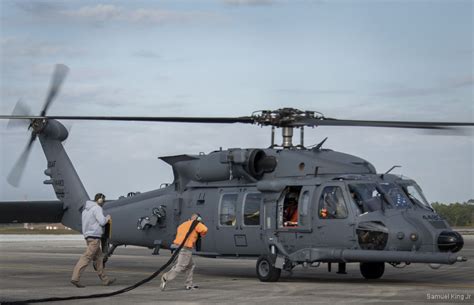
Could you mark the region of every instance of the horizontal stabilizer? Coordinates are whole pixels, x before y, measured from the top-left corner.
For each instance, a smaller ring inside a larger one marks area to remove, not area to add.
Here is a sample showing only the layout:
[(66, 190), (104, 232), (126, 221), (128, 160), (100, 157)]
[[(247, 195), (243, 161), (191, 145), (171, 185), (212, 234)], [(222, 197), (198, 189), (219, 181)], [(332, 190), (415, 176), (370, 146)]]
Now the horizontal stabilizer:
[(167, 156), (161, 157), (158, 158), (160, 159), (172, 166), (177, 162), (194, 160), (199, 159), (193, 156), (189, 155), (182, 154), (184, 155)]
[(63, 203), (58, 200), (54, 201), (20, 201), (0, 202), (0, 223), (56, 223), (61, 222), (62, 216), (64, 212), (63, 209)]

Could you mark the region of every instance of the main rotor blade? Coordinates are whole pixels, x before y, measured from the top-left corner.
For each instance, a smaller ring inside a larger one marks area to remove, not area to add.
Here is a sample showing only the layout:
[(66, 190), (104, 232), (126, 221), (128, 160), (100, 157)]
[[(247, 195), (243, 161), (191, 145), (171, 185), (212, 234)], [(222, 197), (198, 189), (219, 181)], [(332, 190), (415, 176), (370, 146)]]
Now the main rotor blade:
[(7, 178), (8, 183), (14, 187), (18, 187), (21, 177), (23, 173), (33, 144), (36, 138), (36, 136), (33, 132), (24, 150), (10, 172)]
[(69, 68), (65, 65), (61, 64), (57, 64), (53, 73), (52, 79), (51, 81), (51, 85), (46, 98), (45, 103), (42, 110), (40, 114), (40, 116), (44, 116), (46, 113), (48, 108), (57, 95), (65, 78), (66, 78)]
[(341, 126), (378, 127), (401, 128), (429, 129), (442, 129), (456, 127), (470, 126), (474, 126), (474, 122), (431, 122), (409, 121), (381, 121), (359, 120), (342, 120), (330, 118), (304, 118), (295, 124), (297, 127), (299, 123), (306, 126)]
[[(239, 123), (254, 124), (273, 125), (270, 123), (261, 122), (258, 117), (253, 116), (233, 117), (166, 117), (112, 116), (24, 116), (0, 115), (0, 119), (46, 119), (69, 120), (100, 121), (130, 121), (153, 122), (169, 122), (192, 123), (219, 123), (224, 124)], [(470, 127), (474, 126), (474, 122), (430, 122), (408, 121), (380, 121), (358, 120), (342, 120), (331, 118), (298, 118), (293, 121), (285, 124), (278, 124), (277, 127), (324, 126), (350, 126), (373, 127), (408, 128), (423, 129), (446, 129), (458, 127)]]
[[(31, 112), (28, 106), (24, 103), (23, 103), (22, 99), (19, 99), (14, 108), (12, 114), (14, 116), (20, 115), (27, 116), (31, 115)], [(24, 127), (28, 127), (30, 123), (29, 120), (16, 120), (12, 119), (8, 121), (7, 128)]]
[(0, 115), (0, 119), (46, 119), (69, 120), (99, 121), (130, 121), (153, 122), (169, 122), (192, 123), (219, 123), (223, 124), (238, 123), (247, 123), (251, 124), (256, 121), (251, 117), (144, 117), (134, 116), (136, 117), (128, 116), (16, 116)]

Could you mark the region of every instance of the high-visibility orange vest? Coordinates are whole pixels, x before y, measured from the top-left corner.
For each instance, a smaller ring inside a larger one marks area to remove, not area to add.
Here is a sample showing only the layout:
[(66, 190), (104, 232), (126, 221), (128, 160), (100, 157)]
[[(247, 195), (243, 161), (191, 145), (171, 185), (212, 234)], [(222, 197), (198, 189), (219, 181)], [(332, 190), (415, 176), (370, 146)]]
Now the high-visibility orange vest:
[[(199, 222), (191, 233), (189, 237), (184, 245), (184, 247), (190, 248), (194, 248), (195, 242), (196, 242), (198, 238), (198, 234), (200, 234), (202, 238), (207, 233), (208, 229), (205, 225), (200, 222)], [(177, 229), (176, 237), (173, 243), (177, 245), (180, 245), (183, 241), (185, 239), (186, 235), (190, 228), (193, 221), (192, 220), (188, 220), (180, 225)]]

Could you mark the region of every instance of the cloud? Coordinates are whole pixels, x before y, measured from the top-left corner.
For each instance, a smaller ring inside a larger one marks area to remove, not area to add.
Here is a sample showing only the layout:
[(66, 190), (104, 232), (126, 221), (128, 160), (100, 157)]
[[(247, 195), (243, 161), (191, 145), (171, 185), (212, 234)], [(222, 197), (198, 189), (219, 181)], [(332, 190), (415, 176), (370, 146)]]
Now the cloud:
[(66, 10), (62, 11), (63, 14), (72, 17), (86, 19), (91, 19), (95, 21), (102, 21), (119, 18), (124, 14), (124, 9), (121, 8), (114, 5), (108, 4), (98, 4), (94, 6), (85, 6), (80, 8), (76, 10)]
[(34, 15), (46, 15), (52, 13), (63, 7), (61, 3), (57, 1), (17, 1), (19, 2), (15, 2), (15, 6), (21, 10)]
[(132, 55), (136, 57), (149, 58), (158, 59), (162, 57), (157, 53), (151, 50), (141, 49), (141, 50), (134, 51)]
[(183, 11), (159, 9), (147, 8), (143, 8), (131, 9), (111, 4), (98, 4), (93, 6), (85, 6), (75, 9), (62, 10), (60, 13), (64, 16), (74, 19), (78, 21), (95, 22), (103, 23), (104, 22), (126, 22), (138, 24), (157, 24), (178, 23), (187, 22), (199, 19), (205, 20), (215, 18), (215, 15), (198, 11)]
[(68, 56), (76, 56), (83, 55), (86, 53), (85, 49), (79, 48), (75, 48), (63, 45), (45, 42), (41, 42), (29, 40), (22, 40), (15, 38), (3, 38), (1, 42), (2, 57), (30, 57), (34, 58), (38, 57), (59, 56), (57, 55)]
[(447, 87), (450, 88), (458, 88), (470, 86), (474, 85), (474, 76), (472, 75), (468, 75), (466, 76), (460, 77), (451, 79), (447, 81)]
[(474, 80), (472, 75), (468, 75), (460, 77), (453, 78), (442, 81), (439, 85), (425, 88), (405, 87), (398, 88), (391, 90), (383, 91), (373, 94), (373, 96), (393, 98), (415, 97), (420, 96), (427, 96), (431, 95), (442, 94), (446, 92), (451, 90), (470, 86), (474, 85)]
[(440, 88), (400, 88), (400, 89), (384, 91), (382, 92), (378, 92), (374, 94), (375, 96), (384, 97), (395, 98), (412, 97), (423, 96), (432, 95), (440, 93)]
[(224, 0), (224, 3), (228, 5), (239, 6), (258, 6), (271, 5), (276, 3), (276, 1), (274, 0)]
[(279, 89), (277, 90), (280, 94), (281, 93), (296, 95), (351, 95), (357, 93), (353, 90), (344, 89), (326, 90), (321, 90), (299, 89)]

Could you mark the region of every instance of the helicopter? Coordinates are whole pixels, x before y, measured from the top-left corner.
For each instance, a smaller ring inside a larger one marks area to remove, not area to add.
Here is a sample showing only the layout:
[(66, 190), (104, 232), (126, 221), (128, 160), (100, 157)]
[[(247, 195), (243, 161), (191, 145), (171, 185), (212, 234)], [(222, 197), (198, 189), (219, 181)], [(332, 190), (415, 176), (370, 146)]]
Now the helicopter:
[[(131, 193), (116, 200), (108, 200), (102, 209), (114, 219), (103, 239), (105, 260), (109, 259), (118, 246), (132, 245), (153, 249), (153, 254), (159, 254), (161, 249), (171, 249), (177, 226), (196, 212), (200, 215), (209, 229), (206, 238), (198, 240), (194, 254), (205, 257), (256, 258), (256, 273), (259, 280), (267, 282), (278, 281), (282, 270), (290, 271), (299, 265), (316, 267), (326, 262), (330, 272), (332, 263), (338, 263), (338, 273), (345, 274), (347, 263), (359, 263), (361, 275), (367, 279), (378, 279), (383, 276), (386, 264), (396, 267), (403, 267), (412, 263), (427, 263), (435, 269), (441, 265), (466, 261), (465, 257), (458, 254), (464, 243), (462, 235), (451, 229), (449, 225), (430, 205), (416, 181), (390, 173), (396, 166), (384, 173), (378, 173), (372, 163), (356, 156), (323, 148), (326, 139), (312, 147), (304, 147), (304, 128), (320, 126), (359, 126), (440, 130), (474, 126), (472, 122), (431, 122), (344, 120), (326, 117), (322, 113), (288, 108), (258, 111), (249, 116), (233, 117), (148, 117), (124, 116), (48, 116), (47, 111), (56, 97), (69, 70), (67, 66), (60, 64), (55, 67), (50, 88), (39, 116), (30, 115), (23, 104), (17, 103), (12, 115), (0, 115), (0, 119), (9, 119), (9, 123), (23, 121), (31, 132), (27, 145), (7, 178), (11, 185), (18, 185), (34, 140), (39, 139), (47, 161), (44, 184), (53, 186), (58, 201), (24, 202), (0, 202), (0, 222), (59, 222), (76, 231), (81, 232), (81, 212), (89, 196), (63, 146), (69, 132), (59, 120), (76, 120), (195, 123), (214, 124), (252, 124), (271, 127), (271, 145), (266, 148), (233, 148), (195, 155), (187, 154), (159, 157), (172, 167), (174, 181), (157, 189), (142, 193)], [(282, 129), (282, 144), (276, 144), (275, 129)], [(300, 129), (300, 144), (293, 144), (294, 131)]]

